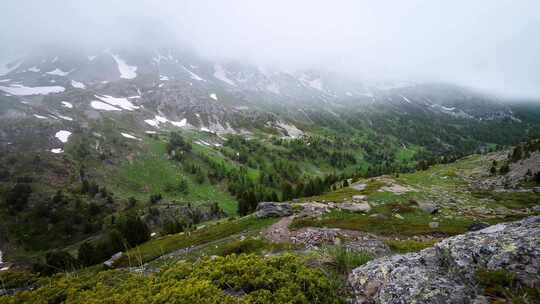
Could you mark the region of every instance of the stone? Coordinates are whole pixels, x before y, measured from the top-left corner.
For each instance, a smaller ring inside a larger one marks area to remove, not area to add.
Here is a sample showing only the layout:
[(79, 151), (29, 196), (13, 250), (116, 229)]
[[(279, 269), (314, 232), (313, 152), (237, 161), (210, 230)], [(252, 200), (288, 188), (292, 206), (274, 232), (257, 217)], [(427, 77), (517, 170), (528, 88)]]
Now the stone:
[(352, 198), (353, 201), (358, 202), (364, 201), (367, 200), (367, 196), (365, 195), (354, 195)]
[(480, 222), (476, 222), (469, 225), (468, 230), (469, 231), (476, 231), (481, 230), (488, 227), (489, 225), (488, 223)]
[(439, 222), (431, 222), (430, 221), (429, 226), (431, 229), (435, 229), (439, 227)]
[(342, 210), (350, 211), (351, 212), (368, 212), (371, 210), (371, 206), (366, 202), (361, 203), (343, 202), (345, 203), (338, 204), (336, 207)]
[(258, 218), (279, 217), (289, 216), (293, 214), (293, 210), (292, 206), (288, 203), (265, 202), (262, 202), (258, 204), (255, 214)]
[(540, 212), (540, 204), (535, 206), (534, 206), (531, 208), (532, 212)]
[(362, 191), (366, 189), (367, 185), (368, 184), (364, 184), (360, 183), (361, 184), (355, 184), (351, 185), (351, 189), (352, 188), (358, 191)]
[(399, 214), (394, 214), (393, 216), (396, 218), (403, 220), (405, 218)]
[(388, 216), (384, 215), (385, 214), (376, 213), (371, 215), (368, 217), (372, 217), (380, 220), (384, 220), (388, 219)]
[(112, 255), (110, 259), (104, 262), (103, 261), (103, 265), (107, 267), (108, 268), (113, 268), (116, 261), (123, 257), (123, 252), (119, 252), (113, 255)]
[(415, 303), (419, 304), (436, 303), (485, 303), (476, 277), (477, 271), (481, 269), (510, 271), (514, 274), (519, 284), (531, 287), (540, 282), (540, 216), (533, 216), (519, 221), (491, 226), (479, 231), (475, 231), (445, 239), (431, 247), (418, 252), (383, 257), (371, 261), (353, 270), (347, 279), (354, 293), (354, 303)]
[(419, 206), (420, 209), (429, 214), (434, 214), (438, 212), (439, 210), (438, 206), (432, 203), (420, 203)]

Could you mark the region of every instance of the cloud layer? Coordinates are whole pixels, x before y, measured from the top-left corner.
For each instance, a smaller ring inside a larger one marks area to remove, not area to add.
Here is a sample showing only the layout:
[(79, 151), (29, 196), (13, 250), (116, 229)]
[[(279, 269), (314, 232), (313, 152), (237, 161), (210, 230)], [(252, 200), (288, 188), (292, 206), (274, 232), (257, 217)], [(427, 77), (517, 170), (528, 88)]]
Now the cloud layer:
[(426, 81), (446, 81), (478, 87), (498, 93), (521, 97), (540, 97), (540, 1), (508, 0), (445, 1), (441, 0), (377, 1), (346, 0), (338, 1), (286, 1), (282, 0), (262, 1), (231, 0), (227, 1), (117, 0), (72, 1), (68, 0), (3, 0), (1, 4), (0, 37), (4, 49), (32, 49), (44, 44), (77, 45), (87, 47), (123, 47), (153, 45), (178, 45), (187, 46), (212, 59), (229, 59), (289, 69), (306, 68), (322, 68), (365, 79), (392, 79)]

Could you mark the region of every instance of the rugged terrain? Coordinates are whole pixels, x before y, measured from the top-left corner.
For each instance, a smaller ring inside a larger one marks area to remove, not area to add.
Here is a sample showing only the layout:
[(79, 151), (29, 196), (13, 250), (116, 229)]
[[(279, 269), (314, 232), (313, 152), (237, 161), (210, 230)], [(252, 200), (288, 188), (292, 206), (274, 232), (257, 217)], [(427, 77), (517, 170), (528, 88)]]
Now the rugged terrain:
[[(514, 103), (471, 89), (448, 84), (387, 82), (374, 83), (349, 79), (323, 71), (281, 71), (229, 62), (209, 62), (189, 52), (170, 49), (148, 50), (79, 50), (51, 49), (10, 60), (0, 81), (0, 264), (1, 294), (0, 303), (73, 302), (101, 302), (112, 294), (111, 303), (144, 302), (147, 297), (160, 304), (177, 297), (180, 302), (222, 303), (227, 302), (265, 303), (294, 301), (300, 303), (357, 301), (382, 303), (443, 302), (444, 290), (462, 290), (451, 295), (453, 301), (534, 301), (538, 299), (538, 225), (540, 181), (539, 108), (533, 103)], [(474, 270), (461, 273), (461, 257), (474, 254)], [(416, 285), (401, 293), (412, 276)], [(515, 223), (488, 227), (503, 222)]]

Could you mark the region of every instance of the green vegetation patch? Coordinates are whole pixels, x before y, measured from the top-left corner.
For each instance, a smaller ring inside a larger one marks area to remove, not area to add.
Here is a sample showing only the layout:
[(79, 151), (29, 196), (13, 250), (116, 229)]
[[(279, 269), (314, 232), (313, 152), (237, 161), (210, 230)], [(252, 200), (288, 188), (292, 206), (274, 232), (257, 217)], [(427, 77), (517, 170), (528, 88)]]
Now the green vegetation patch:
[(435, 235), (453, 235), (465, 233), (472, 221), (464, 218), (442, 219), (436, 220), (440, 225), (436, 228), (430, 228), (429, 223), (433, 221), (431, 216), (419, 210), (402, 214), (392, 212), (393, 205), (383, 205), (373, 208), (371, 216), (366, 214), (335, 211), (327, 214), (320, 219), (309, 218), (299, 219), (295, 219), (291, 225), (291, 228), (313, 227), (323, 227), (338, 228), (362, 231), (382, 235), (394, 236)]
[(417, 240), (386, 240), (384, 241), (394, 253), (399, 253), (417, 252), (427, 248), (434, 246), (439, 240), (427, 240), (423, 241)]
[(195, 263), (182, 261), (159, 273), (146, 276), (124, 271), (107, 271), (94, 274), (82, 274), (77, 276), (59, 275), (45, 282), (42, 287), (32, 291), (22, 292), (14, 296), (0, 297), (1, 304), (25, 303), (195, 303), (307, 303), (345, 303), (333, 281), (328, 278), (322, 270), (307, 265), (304, 258), (288, 254), (266, 258), (253, 255), (238, 255), (232, 254), (225, 257), (218, 257), (214, 259), (203, 259)]
[(250, 216), (238, 220), (226, 221), (221, 221), (200, 229), (190, 232), (185, 232), (173, 235), (170, 235), (151, 240), (143, 244), (128, 251), (126, 257), (118, 262), (117, 266), (133, 266), (148, 262), (162, 255), (173, 251), (192, 246), (196, 246), (220, 239), (243, 232), (257, 230), (261, 229), (274, 223), (277, 219), (260, 219)]
[(535, 303), (540, 299), (540, 284), (538, 283), (533, 287), (522, 286), (517, 279), (515, 273), (504, 270), (484, 270), (486, 269), (477, 271), (477, 279), (479, 284), (483, 291), (483, 294), (489, 299), (491, 303), (514, 303), (518, 304)]

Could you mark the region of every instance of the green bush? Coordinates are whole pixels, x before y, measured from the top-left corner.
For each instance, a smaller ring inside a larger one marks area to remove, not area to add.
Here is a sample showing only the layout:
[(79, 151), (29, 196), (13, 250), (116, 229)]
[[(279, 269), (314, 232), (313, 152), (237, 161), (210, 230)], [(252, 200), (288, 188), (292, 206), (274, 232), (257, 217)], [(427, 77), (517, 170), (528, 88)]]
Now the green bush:
[(35, 290), (22, 292), (12, 296), (0, 297), (0, 304), (29, 303), (88, 303), (92, 304), (115, 303), (154, 303), (158, 304), (173, 303), (231, 303), (264, 303), (345, 303), (338, 293), (333, 282), (320, 270), (306, 265), (304, 259), (297, 256), (287, 255), (266, 258), (253, 255), (234, 255), (201, 260), (195, 263), (180, 262), (159, 273), (145, 276), (120, 270), (83, 273), (76, 275), (58, 275), (41, 283), (42, 287)]
[(0, 289), (7, 289), (22, 288), (26, 287), (31, 286), (37, 281), (38, 277), (37, 275), (32, 273), (28, 271), (20, 270), (22, 271), (16, 270), (9, 270), (7, 271), (0, 272)]
[(353, 269), (362, 265), (368, 262), (373, 259), (372, 255), (366, 252), (359, 252), (348, 249), (342, 246), (338, 246), (334, 247), (330, 247), (326, 248), (325, 252), (331, 259), (331, 264), (339, 274), (347, 274)]

